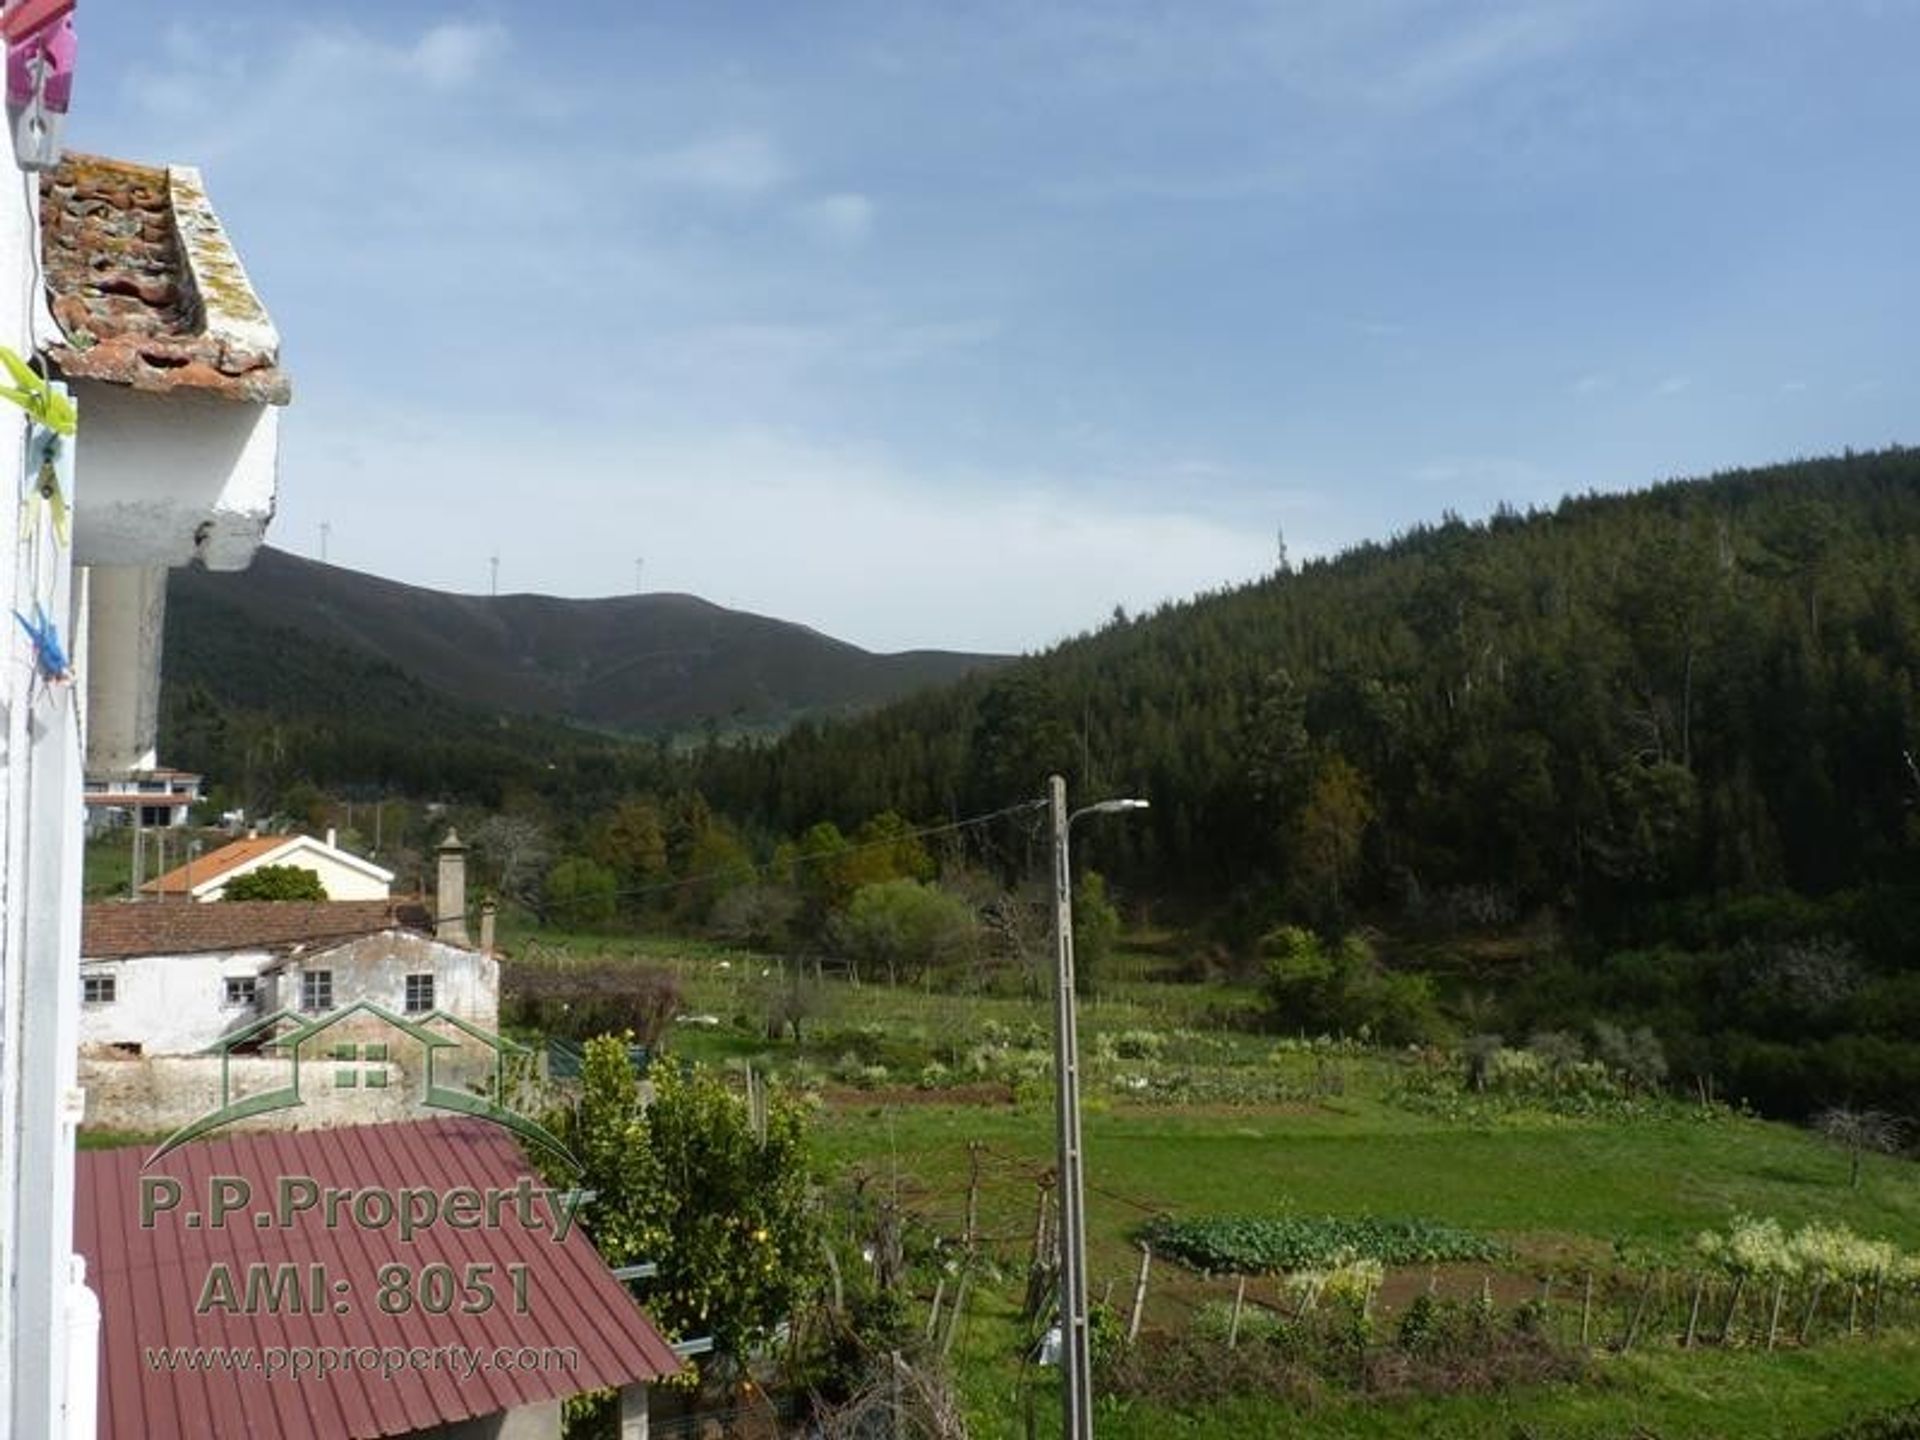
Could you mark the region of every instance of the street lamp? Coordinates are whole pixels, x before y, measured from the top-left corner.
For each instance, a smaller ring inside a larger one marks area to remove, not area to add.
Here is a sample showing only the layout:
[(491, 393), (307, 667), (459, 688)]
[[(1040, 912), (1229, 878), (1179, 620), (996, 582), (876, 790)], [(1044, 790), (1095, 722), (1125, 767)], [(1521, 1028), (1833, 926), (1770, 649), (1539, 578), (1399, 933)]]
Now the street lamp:
[(1092, 1440), (1090, 1335), (1088, 1314), (1077, 1029), (1075, 994), (1069, 836), (1072, 822), (1085, 816), (1147, 809), (1149, 801), (1133, 798), (1108, 799), (1069, 813), (1064, 778), (1050, 776), (1048, 797), (1053, 837), (1056, 955), (1055, 1020), (1059, 1203), (1061, 1216), (1060, 1314), (1064, 1389), (1063, 1434), (1066, 1440)]

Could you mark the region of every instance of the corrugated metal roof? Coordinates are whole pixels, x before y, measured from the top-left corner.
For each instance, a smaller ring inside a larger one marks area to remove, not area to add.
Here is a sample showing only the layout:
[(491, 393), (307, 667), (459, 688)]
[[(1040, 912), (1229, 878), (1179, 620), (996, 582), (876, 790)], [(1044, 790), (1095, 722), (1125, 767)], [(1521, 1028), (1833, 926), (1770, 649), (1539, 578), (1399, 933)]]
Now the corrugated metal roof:
[[(393, 1227), (327, 1226), (311, 1211), (290, 1227), (255, 1225), (256, 1212), (270, 1211), (281, 1177), (309, 1177), (324, 1188), (512, 1189), (530, 1169), (506, 1132), (475, 1120), (437, 1121), (250, 1135), (184, 1146), (142, 1171), (141, 1148), (80, 1153), (75, 1236), (104, 1313), (99, 1433), (106, 1440), (286, 1436), (375, 1440), (604, 1387), (657, 1379), (677, 1371), (681, 1362), (576, 1227), (562, 1243), (504, 1213), (499, 1227), (456, 1230), (440, 1224), (403, 1243)], [(467, 1377), (443, 1368), (265, 1377), (260, 1369), (171, 1370), (150, 1363), (151, 1347), (231, 1347), (262, 1357), (270, 1347), (434, 1349), (453, 1346), (484, 1352), (571, 1347), (579, 1354), (576, 1368), (482, 1369)], [(196, 1301), (216, 1261), (243, 1278), (247, 1264), (325, 1264), (328, 1284), (350, 1286), (343, 1299), (319, 1314), (196, 1314)], [(498, 1300), (483, 1313), (387, 1314), (377, 1304), (381, 1266), (398, 1263), (417, 1277), (425, 1266), (491, 1264)], [(203, 1210), (215, 1175), (241, 1177), (252, 1186), (252, 1200), (219, 1231), (185, 1224), (188, 1208)], [(140, 1227), (142, 1175), (178, 1179), (186, 1196), (179, 1209)], [(530, 1267), (526, 1313), (516, 1315), (507, 1265)]]
[(426, 907), (419, 899), (309, 902), (277, 901), (163, 902), (94, 902), (84, 906), (81, 955), (85, 959), (110, 959), (137, 956), (205, 954), (250, 949), (278, 949), (301, 944), (326, 944), (398, 928), (431, 929)]

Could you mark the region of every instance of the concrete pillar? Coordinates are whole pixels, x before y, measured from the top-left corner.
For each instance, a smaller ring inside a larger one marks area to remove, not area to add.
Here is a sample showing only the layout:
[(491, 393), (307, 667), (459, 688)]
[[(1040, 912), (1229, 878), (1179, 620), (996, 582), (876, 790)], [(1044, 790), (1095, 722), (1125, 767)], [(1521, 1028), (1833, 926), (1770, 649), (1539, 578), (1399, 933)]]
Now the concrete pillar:
[(483, 901), (480, 908), (480, 951), (491, 958), (495, 950), (495, 933), (497, 909), (496, 903), (490, 898)]
[(434, 931), (436, 938), (455, 944), (464, 945), (469, 944), (466, 926), (466, 846), (459, 839), (456, 831), (450, 828), (437, 849), (438, 867), (436, 891)]
[(119, 776), (157, 768), (157, 730), (159, 713), (160, 659), (165, 612), (167, 570), (162, 567), (100, 567), (89, 576), (86, 676), (88, 710), (86, 768), (89, 775)]
[(649, 1426), (648, 1386), (643, 1383), (634, 1383), (621, 1388), (620, 1395), (620, 1440), (648, 1440)]

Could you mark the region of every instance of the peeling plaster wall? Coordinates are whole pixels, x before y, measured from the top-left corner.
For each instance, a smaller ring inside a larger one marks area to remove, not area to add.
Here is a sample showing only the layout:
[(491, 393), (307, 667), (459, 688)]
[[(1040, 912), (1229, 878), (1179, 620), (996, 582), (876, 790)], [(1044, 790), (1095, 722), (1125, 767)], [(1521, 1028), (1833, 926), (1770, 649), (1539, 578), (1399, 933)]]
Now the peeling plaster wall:
[(230, 1032), (278, 1005), (271, 977), (259, 980), (261, 1005), (253, 1009), (224, 1003), (226, 977), (260, 976), (276, 959), (265, 950), (207, 955), (138, 957), (129, 959), (82, 961), (81, 977), (113, 975), (116, 981), (116, 1000), (106, 1004), (82, 1004), (79, 1035), (83, 1047), (138, 1044), (146, 1054), (197, 1054)]
[[(406, 931), (389, 931), (285, 960), (263, 950), (194, 955), (84, 960), (80, 976), (116, 976), (115, 1002), (82, 1007), (80, 1037), (82, 1046), (140, 1045), (143, 1055), (197, 1055), (244, 1023), (281, 1007), (298, 1007), (302, 996), (302, 975), (308, 970), (330, 970), (335, 1009), (364, 999), (404, 1017), (407, 975), (429, 973), (435, 976), (435, 1006), (493, 1034), (498, 1029), (498, 962), (489, 957)], [(259, 976), (260, 1000), (252, 1011), (224, 1004), (225, 978), (241, 975)]]
[[(220, 1059), (202, 1056), (119, 1057), (94, 1053), (81, 1056), (78, 1075), (86, 1096), (85, 1122), (89, 1127), (154, 1134), (170, 1133), (222, 1105)], [(387, 1084), (379, 1088), (356, 1084), (352, 1089), (335, 1086), (333, 1065), (309, 1056), (301, 1062), (300, 1105), (235, 1122), (236, 1130), (287, 1130), (398, 1122), (436, 1114), (419, 1106), (420, 1086), (410, 1072), (400, 1064), (386, 1064)], [(227, 1062), (228, 1100), (236, 1100), (288, 1086), (292, 1073), (290, 1059), (230, 1057)], [(370, 1065), (355, 1066), (362, 1079)]]
[(215, 570), (242, 569), (249, 563), (274, 512), (279, 408), (178, 391), (158, 395), (100, 381), (78, 380), (74, 386), (83, 421), (78, 461), (87, 494), (73, 541), (75, 562), (92, 566), (176, 566), (198, 561)]
[(301, 977), (308, 969), (332, 971), (335, 1006), (345, 1006), (363, 998), (398, 1014), (405, 1015), (406, 976), (431, 972), (435, 977), (435, 1008), (455, 1015), (491, 1033), (498, 1033), (498, 961), (482, 954), (409, 932), (396, 931), (367, 937), (287, 962), (283, 993), (296, 1002), (301, 990)]

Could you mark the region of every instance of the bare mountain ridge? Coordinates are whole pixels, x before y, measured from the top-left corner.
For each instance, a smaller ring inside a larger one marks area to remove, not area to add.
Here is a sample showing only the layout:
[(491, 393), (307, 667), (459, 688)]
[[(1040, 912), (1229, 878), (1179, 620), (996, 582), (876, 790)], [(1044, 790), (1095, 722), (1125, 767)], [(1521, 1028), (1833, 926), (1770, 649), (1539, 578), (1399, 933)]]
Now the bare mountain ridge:
[(602, 729), (656, 735), (704, 727), (774, 729), (806, 716), (852, 713), (1005, 661), (1006, 657), (926, 650), (879, 655), (797, 624), (720, 607), (690, 594), (658, 593), (583, 600), (526, 594), (483, 596), (450, 594), (397, 582), (263, 548), (246, 572), (175, 571), (170, 582), (171, 624), (199, 623), (214, 633), (238, 623), (291, 632), (387, 663), (435, 690), (486, 709), (552, 717)]

